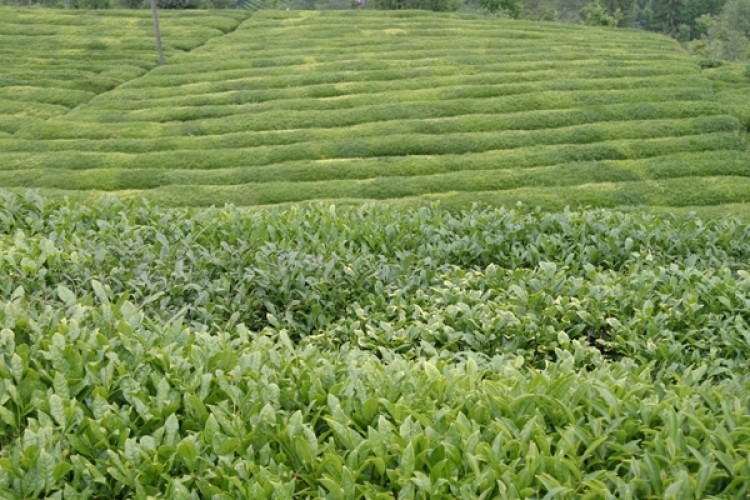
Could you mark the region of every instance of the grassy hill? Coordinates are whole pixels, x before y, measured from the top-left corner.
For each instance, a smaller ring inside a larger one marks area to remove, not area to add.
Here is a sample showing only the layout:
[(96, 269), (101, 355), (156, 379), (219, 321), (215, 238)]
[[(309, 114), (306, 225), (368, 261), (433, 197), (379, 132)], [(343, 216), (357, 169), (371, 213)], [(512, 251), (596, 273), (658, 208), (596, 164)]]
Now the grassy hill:
[[(716, 212), (746, 210), (750, 195), (750, 155), (741, 135), (742, 124), (717, 99), (716, 89), (672, 39), (647, 33), (412, 12), (273, 12), (259, 12), (237, 26), (237, 16), (200, 13), (165, 15), (165, 40), (172, 46), (166, 66), (156, 68), (144, 14), (117, 12), (104, 15), (68, 15), (86, 36), (61, 36), (44, 49), (50, 60), (57, 51), (99, 61), (101, 75), (117, 74), (96, 87), (93, 76), (65, 79), (59, 74), (81, 63), (35, 64), (29, 43), (6, 46), (0, 108), (0, 185), (18, 190), (34, 186), (51, 195), (145, 197), (162, 205), (263, 205), (324, 199), (345, 202), (396, 200), (408, 203), (435, 200), (462, 207), (474, 201), (502, 204), (524, 203), (550, 208), (581, 204), (608, 207), (707, 207)], [(15, 40), (22, 21), (44, 34), (53, 17), (49, 12), (0, 10), (0, 32)], [(116, 39), (99, 26), (127, 18), (142, 28), (137, 36)], [(45, 88), (28, 90), (21, 81), (28, 73)], [(128, 74), (113, 52), (138, 62)]]

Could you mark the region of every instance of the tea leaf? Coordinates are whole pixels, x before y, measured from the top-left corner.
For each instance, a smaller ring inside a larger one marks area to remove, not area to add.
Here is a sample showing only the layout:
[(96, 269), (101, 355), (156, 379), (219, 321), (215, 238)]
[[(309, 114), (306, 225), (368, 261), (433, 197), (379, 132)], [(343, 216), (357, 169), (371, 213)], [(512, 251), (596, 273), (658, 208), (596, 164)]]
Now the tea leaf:
[(49, 395), (49, 401), (50, 413), (57, 423), (59, 425), (62, 427), (67, 427), (67, 418), (64, 406), (63, 401), (60, 396), (56, 394)]
[(61, 399), (66, 400), (70, 399), (70, 395), (69, 388), (67, 380), (62, 372), (56, 372), (54, 376), (53, 385), (56, 395), (60, 397)]
[(105, 305), (109, 305), (109, 298), (105, 290), (103, 285), (96, 279), (91, 280), (91, 285), (97, 298), (101, 304)]
[(57, 293), (60, 299), (68, 306), (73, 305), (76, 301), (76, 295), (70, 290), (63, 285), (58, 285), (57, 289)]

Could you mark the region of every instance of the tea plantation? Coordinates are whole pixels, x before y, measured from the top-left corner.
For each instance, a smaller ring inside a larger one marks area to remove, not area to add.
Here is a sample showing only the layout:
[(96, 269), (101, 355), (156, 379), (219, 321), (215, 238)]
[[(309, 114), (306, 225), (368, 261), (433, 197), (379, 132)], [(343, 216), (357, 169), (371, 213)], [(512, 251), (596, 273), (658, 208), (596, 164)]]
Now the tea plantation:
[[(0, 9), (0, 498), (216, 498), (450, 499), (455, 498), (747, 498), (750, 485), (750, 224), (730, 214), (750, 214), (750, 160), (744, 80), (734, 67), (703, 70), (671, 39), (628, 31), (410, 12), (162, 12), (168, 65), (158, 67), (147, 12)], [(710, 219), (684, 214), (696, 208)]]
[(750, 494), (750, 388), (747, 365), (750, 350), (750, 226), (732, 219), (711, 222), (591, 210), (556, 213), (477, 209), (454, 213), (440, 208), (316, 207), (255, 211), (236, 209), (165, 209), (113, 201), (88, 206), (6, 194), (0, 200), (0, 440), (0, 495), (4, 498), (210, 498), (278, 498), (327, 496), (331, 498), (742, 498)]
[[(158, 61), (156, 54), (150, 13), (139, 11), (85, 11), (0, 8), (0, 140), (12, 137), (19, 129), (40, 126), (47, 120), (68, 113), (77, 106), (87, 103), (97, 95), (110, 90), (151, 70)], [(167, 57), (196, 48), (212, 38), (234, 30), (245, 16), (233, 11), (198, 12), (186, 11), (178, 14), (171, 12), (162, 13), (163, 35)], [(11, 146), (4, 140), (0, 151), (6, 151)]]
[[(170, 46), (166, 66), (157, 68), (145, 13), (71, 14), (0, 9), (0, 32), (5, 34), (0, 117), (0, 187), (23, 190), (32, 186), (47, 194), (98, 197), (106, 192), (172, 206), (264, 205), (324, 199), (342, 203), (393, 199), (408, 203), (437, 200), (459, 207), (477, 201), (500, 204), (525, 203), (552, 209), (582, 205), (609, 207), (748, 207), (750, 157), (737, 113), (717, 100), (722, 94), (677, 43), (667, 37), (639, 32), (417, 12), (258, 12), (238, 25), (237, 14), (201, 13), (165, 16), (165, 39)], [(64, 23), (70, 35), (31, 35), (57, 33), (57, 23)], [(127, 16), (137, 29), (125, 37), (112, 29), (130, 30)], [(57, 59), (57, 52), (84, 60)], [(30, 79), (43, 87), (28, 87)]]

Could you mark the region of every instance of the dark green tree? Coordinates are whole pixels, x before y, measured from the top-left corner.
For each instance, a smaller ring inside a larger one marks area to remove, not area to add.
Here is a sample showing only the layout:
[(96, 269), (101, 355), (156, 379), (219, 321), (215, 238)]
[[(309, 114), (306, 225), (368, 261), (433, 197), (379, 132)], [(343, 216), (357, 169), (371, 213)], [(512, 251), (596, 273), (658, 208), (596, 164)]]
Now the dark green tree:
[(684, 6), (684, 0), (654, 0), (654, 20), (657, 28), (664, 33), (671, 35), (677, 35), (680, 26), (683, 22), (683, 14), (682, 10)]
[(684, 0), (684, 4), (681, 11), (681, 22), (688, 25), (691, 31), (690, 38), (696, 38), (702, 35), (697, 25), (699, 17), (706, 15), (716, 16), (720, 13), (727, 0)]
[(719, 14), (724, 6), (727, 2), (727, 0), (684, 0), (684, 4), (682, 8), (682, 12), (683, 20), (687, 22), (692, 22), (699, 17), (703, 15), (715, 15)]
[(634, 27), (647, 30), (652, 30), (653, 22), (653, 17), (652, 0), (636, 0), (636, 10), (634, 22)]
[(635, 24), (637, 9), (637, 4), (636, 0), (602, 0), (601, 3), (611, 17), (618, 17), (618, 26), (631, 26)]
[(750, 0), (728, 0), (723, 9), (721, 15), (728, 28), (741, 34), (746, 38), (750, 38)]
[(585, 6), (581, 11), (585, 22), (587, 25), (600, 26), (605, 26), (614, 27), (618, 25), (621, 17), (621, 13), (618, 9), (612, 16), (608, 13), (606, 8), (602, 5), (601, 0), (594, 0), (593, 2)]
[(483, 8), (492, 13), (504, 12), (516, 19), (520, 17), (523, 11), (523, 6), (520, 0), (479, 0), (479, 5)]

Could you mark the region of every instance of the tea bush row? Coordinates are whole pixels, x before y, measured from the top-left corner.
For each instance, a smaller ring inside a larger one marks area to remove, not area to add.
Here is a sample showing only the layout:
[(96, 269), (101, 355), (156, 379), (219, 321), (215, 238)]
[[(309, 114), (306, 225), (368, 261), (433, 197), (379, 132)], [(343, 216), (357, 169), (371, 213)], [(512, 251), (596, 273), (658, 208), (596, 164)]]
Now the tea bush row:
[[(154, 139), (142, 138), (114, 139), (105, 143), (91, 139), (70, 139), (63, 141), (40, 140), (8, 141), (1, 143), (5, 152), (83, 150), (140, 153), (152, 151), (235, 148), (278, 145), (292, 145), (305, 142), (341, 140), (353, 137), (360, 139), (380, 137), (389, 133), (393, 135), (414, 134), (420, 136), (460, 135), (474, 140), (494, 131), (499, 141), (528, 136), (542, 145), (549, 142), (559, 142), (567, 135), (575, 136), (569, 143), (584, 142), (587, 137), (603, 140), (618, 137), (622, 139), (632, 138), (635, 129), (646, 137), (693, 135), (735, 130), (738, 126), (737, 119), (729, 116), (709, 116), (710, 107), (699, 103), (695, 107), (673, 108), (674, 113), (665, 111), (664, 115), (676, 114), (680, 119), (650, 119), (656, 112), (648, 106), (634, 108), (613, 106), (603, 111), (564, 110), (511, 113), (507, 115), (481, 114), (419, 120), (411, 119), (371, 122), (347, 127), (294, 129), (288, 130), (266, 130), (226, 133), (219, 135), (197, 135), (187, 138), (174, 127), (162, 127), (163, 134)], [(628, 121), (619, 120), (618, 111), (630, 114), (632, 119)], [(635, 120), (640, 113), (646, 120)], [(182, 129), (190, 130), (187, 125)]]
[[(441, 155), (433, 155), (428, 149), (437, 142), (432, 136), (426, 136), (421, 144), (398, 139), (351, 142), (345, 140), (301, 143), (285, 148), (270, 146), (224, 150), (218, 153), (212, 150), (192, 150), (160, 151), (136, 154), (99, 152), (94, 154), (75, 151), (65, 151), (46, 153), (8, 153), (0, 155), (2, 170), (24, 170), (29, 167), (51, 169), (81, 170), (114, 168), (163, 169), (165, 165), (174, 165), (180, 169), (209, 170), (221, 168), (225, 165), (240, 165), (247, 168), (293, 162), (307, 162), (311, 169), (315, 169), (318, 162), (341, 160), (340, 168), (361, 161), (356, 155), (385, 155), (375, 157), (379, 162), (401, 157), (388, 155), (394, 146), (407, 155), (400, 160), (404, 164), (419, 163), (424, 155), (439, 159)], [(649, 139), (622, 140), (577, 144), (528, 146), (496, 150), (489, 145), (486, 151), (470, 152), (467, 147), (473, 143), (458, 136), (451, 142), (439, 145), (449, 161), (468, 164), (494, 162), (489, 169), (550, 165), (580, 161), (636, 159), (688, 152), (735, 150), (741, 151), (746, 147), (740, 137), (732, 132)]]
[[(120, 195), (132, 200), (143, 197), (158, 205), (169, 206), (208, 206), (211, 199), (239, 205), (268, 205), (320, 200), (334, 201), (340, 203), (386, 202), (411, 205), (419, 205), (433, 201), (441, 201), (457, 209), (478, 202), (499, 206), (512, 206), (518, 202), (551, 210), (558, 210), (568, 206), (582, 207), (590, 206), (649, 211), (656, 207), (669, 208), (690, 207), (699, 212), (714, 205), (738, 204), (747, 203), (749, 183), (745, 171), (733, 176), (722, 171), (719, 175), (700, 177), (676, 177), (659, 180), (633, 180), (637, 175), (609, 170), (600, 174), (588, 172), (582, 179), (595, 181), (587, 184), (567, 184), (575, 179), (569, 174), (561, 175), (562, 181), (555, 186), (550, 180), (543, 185), (525, 186), (523, 180), (534, 177), (521, 175), (516, 176), (488, 175), (491, 181), (476, 189), (481, 183), (469, 175), (463, 175), (463, 182), (453, 185), (443, 179), (430, 180), (381, 178), (363, 181), (333, 181), (302, 183), (203, 185), (172, 184), (149, 189), (129, 189)], [(55, 195), (91, 199), (106, 195), (105, 191), (48, 190)], [(485, 172), (476, 172), (473, 176), (481, 176)], [(149, 180), (140, 181), (148, 187)]]
[[(370, 81), (360, 80), (341, 83), (306, 84), (293, 87), (273, 88), (240, 89), (215, 93), (199, 93), (194, 87), (188, 95), (173, 92), (155, 96), (151, 95), (146, 103), (137, 97), (141, 94), (123, 86), (115, 96), (105, 94), (95, 98), (96, 108), (100, 110), (120, 109), (130, 111), (147, 108), (150, 102), (154, 107), (225, 105), (262, 102), (276, 100), (302, 98), (326, 98), (352, 96), (366, 97), (360, 94), (381, 94), (385, 92), (410, 91), (424, 89), (428, 83), (433, 88), (454, 91), (453, 87), (466, 87), (463, 92), (470, 92), (470, 86), (492, 85), (496, 92), (502, 91), (502, 85), (517, 85), (523, 82), (537, 82), (557, 78), (555, 82), (548, 83), (548, 90), (564, 90), (594, 79), (590, 74), (576, 72), (566, 78), (559, 72), (548, 70), (512, 74), (488, 71), (485, 67), (485, 72), (472, 75), (426, 76), (397, 80), (382, 80)], [(651, 71), (646, 74), (625, 74), (622, 70), (617, 78), (599, 78), (621, 87), (640, 87), (683, 86), (688, 82), (697, 80), (696, 74), (685, 74), (678, 78), (675, 74), (661, 75)], [(223, 80), (222, 75), (217, 75), (216, 79)]]
[[(664, 102), (683, 101), (688, 109), (702, 106), (707, 109), (706, 102), (711, 90), (682, 89), (655, 89), (647, 93), (643, 91), (611, 91), (574, 96), (567, 92), (555, 91), (534, 94), (479, 98), (459, 98), (442, 101), (435, 98), (412, 102), (409, 95), (384, 103), (385, 97), (377, 95), (367, 96), (363, 99), (351, 98), (335, 99), (322, 104), (308, 98), (256, 104), (232, 105), (229, 116), (211, 117), (211, 107), (179, 107), (167, 112), (164, 123), (148, 109), (131, 113), (132, 122), (122, 121), (130, 117), (124, 111), (76, 111), (59, 120), (50, 120), (41, 126), (20, 131), (18, 136), (25, 139), (116, 138), (128, 133), (127, 137), (148, 137), (157, 132), (161, 135), (218, 135), (246, 130), (262, 130), (347, 127), (374, 122), (442, 118), (476, 114), (511, 115), (503, 117), (512, 120), (517, 113), (539, 112), (537, 126), (545, 129), (544, 113), (559, 111), (591, 113), (589, 116), (607, 116), (609, 107), (621, 111), (630, 104), (637, 114), (639, 109), (649, 109), (652, 114), (644, 118), (659, 118), (659, 110), (669, 115)], [(705, 113), (711, 115), (721, 114), (721, 110), (716, 106)], [(174, 122), (175, 118), (180, 118), (185, 122)]]
[(707, 134), (735, 131), (739, 125), (737, 119), (729, 116), (703, 116), (691, 119), (608, 121), (606, 114), (602, 113), (600, 122), (595, 122), (594, 113), (566, 112), (523, 114), (519, 117), (504, 115), (473, 115), (432, 121), (402, 120), (367, 123), (350, 127), (316, 128), (224, 134), (220, 136), (199, 136), (195, 137), (173, 136), (155, 139), (116, 139), (103, 143), (84, 139), (64, 141), (9, 141), (5, 151), (78, 151), (83, 150), (134, 153), (144, 153), (152, 151), (215, 150), (285, 145), (291, 153), (295, 146), (305, 147), (306, 143), (314, 143), (317, 150), (323, 151), (347, 141), (349, 149), (361, 151), (350, 156), (398, 156), (401, 148), (388, 145), (409, 138), (409, 147), (426, 148), (434, 155), (498, 149), (510, 149), (538, 145), (591, 143), (615, 139), (625, 140)]
[[(39, 104), (53, 104), (65, 107), (57, 114), (64, 114), (69, 109), (88, 101), (97, 94), (109, 90), (126, 81), (140, 76), (157, 63), (152, 37), (152, 24), (148, 12), (128, 11), (104, 11), (94, 14), (84, 11), (66, 11), (47, 9), (27, 9), (0, 7), (0, 64), (3, 68), (0, 78), (0, 100), (26, 102), (31, 109)], [(206, 42), (209, 38), (219, 36), (235, 28), (246, 15), (240, 12), (201, 14), (203, 15), (166, 13), (162, 16), (166, 49), (169, 57), (179, 51), (190, 50)], [(23, 123), (26, 113), (0, 103), (0, 124), (9, 121)], [(13, 124), (2, 128), (14, 134), (20, 126)], [(37, 121), (33, 119), (28, 122), (28, 127), (34, 127)]]
[[(710, 151), (683, 153), (652, 157), (647, 159), (620, 160), (578, 161), (560, 164), (550, 159), (540, 165), (529, 164), (519, 170), (516, 163), (507, 164), (497, 161), (497, 155), (491, 152), (469, 156), (456, 168), (456, 157), (450, 155), (429, 159), (366, 159), (352, 160), (342, 165), (340, 161), (309, 161), (289, 162), (262, 167), (203, 170), (116, 168), (87, 170), (31, 169), (20, 171), (0, 171), (0, 181), (4, 186), (20, 188), (35, 181), (40, 187), (76, 190), (113, 190), (150, 189), (171, 184), (182, 185), (222, 185), (281, 182), (287, 183), (366, 179), (379, 176), (386, 178), (421, 176), (431, 176), (422, 180), (429, 185), (430, 177), (440, 174), (451, 174), (457, 177), (464, 171), (478, 171), (466, 175), (489, 176), (498, 179), (506, 178), (508, 182), (505, 188), (521, 183), (528, 186), (538, 182), (540, 186), (554, 184), (558, 178), (570, 182), (579, 176), (589, 182), (658, 179), (728, 175), (741, 176), (745, 174), (748, 158), (746, 153), (738, 151)], [(403, 179), (409, 183), (416, 180)]]
[[(322, 84), (282, 89), (247, 90), (247, 83), (239, 82), (221, 84), (232, 86), (218, 92), (203, 93), (197, 88), (182, 89), (190, 92), (189, 96), (175, 96), (179, 90), (172, 89), (170, 95), (149, 100), (153, 105), (146, 107), (142, 98), (133, 102), (126, 99), (105, 103), (100, 110), (98, 99), (95, 109), (75, 112), (69, 119), (75, 121), (87, 120), (110, 123), (133, 121), (188, 121), (271, 110), (295, 109), (308, 110), (344, 110), (354, 108), (366, 108), (361, 111), (367, 116), (367, 107), (380, 104), (385, 100), (406, 105), (425, 101), (448, 102), (457, 100), (486, 99), (491, 106), (502, 100), (540, 98), (549, 97), (551, 101), (544, 104), (548, 109), (565, 108), (568, 102), (586, 103), (590, 100), (608, 101), (612, 105), (631, 102), (659, 102), (671, 98), (685, 101), (686, 105), (701, 98), (705, 99), (710, 95), (697, 93), (695, 82), (685, 77), (680, 79), (673, 76), (667, 81), (656, 78), (645, 82), (641, 79), (595, 80), (566, 81), (560, 79), (542, 84), (504, 84), (490, 83), (442, 85), (436, 80), (412, 80), (408, 85), (414, 89), (402, 89), (383, 81), (369, 82), (365, 90), (357, 83), (343, 85), (335, 84)], [(428, 83), (434, 84), (434, 88), (428, 88)], [(517, 110), (517, 105), (507, 111)], [(638, 87), (640, 91), (633, 91), (633, 87)]]
[[(69, 69), (49, 55), (42, 60), (53, 62), (37, 75), (38, 86), (23, 85), (39, 66), (12, 63), (14, 54), (40, 55), (18, 43), (0, 49), (11, 66), (1, 77), (0, 103), (9, 102), (7, 115), (0, 114), (0, 179), (7, 188), (42, 187), (47, 194), (93, 199), (109, 191), (166, 205), (285, 203), (322, 198), (348, 203), (376, 199), (416, 203), (421, 199), (443, 199), (452, 205), (477, 199), (511, 205), (520, 200), (548, 207), (593, 203), (605, 206), (664, 205), (669, 201), (680, 207), (744, 202), (746, 148), (741, 123), (716, 97), (721, 96), (679, 46), (667, 38), (641, 33), (425, 13), (345, 12), (258, 12), (240, 23), (243, 14), (190, 15), (165, 21), (165, 37), (170, 39), (169, 65), (149, 70), (151, 63), (127, 65), (128, 57), (149, 45), (134, 33), (148, 28), (148, 15), (113, 12), (96, 22), (72, 15), (61, 20), (57, 36), (48, 11), (40, 10), (34, 36), (59, 44), (59, 54), (72, 57)], [(34, 26), (33, 13), (6, 8), (6, 38), (23, 42), (23, 26)], [(703, 191), (676, 192), (692, 178), (708, 187)], [(75, 36), (91, 26), (92, 40)], [(138, 28), (126, 35), (121, 30), (130, 23)], [(716, 165), (706, 162), (709, 151), (716, 155)], [(661, 160), (665, 170), (660, 175), (655, 167)], [(92, 68), (81, 65), (84, 53)], [(53, 83), (66, 75), (67, 84)]]
[(0, 490), (6, 498), (120, 496), (307, 496), (403, 498), (506, 496), (741, 497), (750, 492), (747, 356), (750, 336), (750, 227), (740, 220), (663, 217), (593, 210), (552, 213), (475, 208), (458, 212), (433, 206), (409, 209), (374, 206), (351, 208), (322, 205), (284, 210), (169, 210), (118, 201), (78, 204), (1, 193), (0, 224), (0, 362)]

